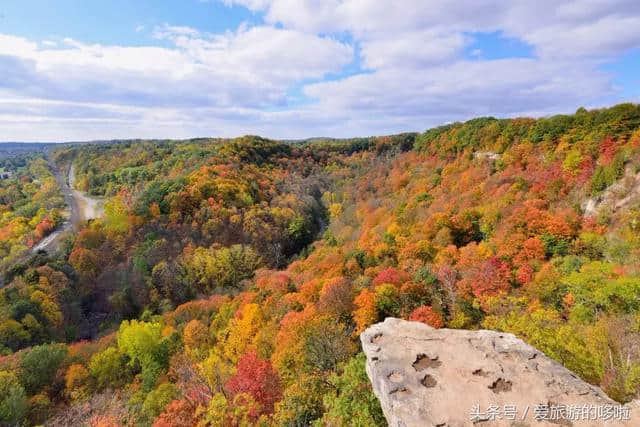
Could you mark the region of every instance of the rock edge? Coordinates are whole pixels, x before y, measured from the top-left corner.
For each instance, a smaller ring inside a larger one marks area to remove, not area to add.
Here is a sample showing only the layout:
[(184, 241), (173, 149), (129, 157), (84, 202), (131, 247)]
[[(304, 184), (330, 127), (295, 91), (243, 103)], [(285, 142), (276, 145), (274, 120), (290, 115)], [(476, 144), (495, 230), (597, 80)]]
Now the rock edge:
[(467, 330), (435, 329), (425, 324), (392, 318), (387, 318), (384, 322), (373, 325), (361, 334), (362, 347), (367, 359), (366, 370), (389, 425), (393, 427), (456, 426), (542, 426), (546, 425), (589, 426), (640, 426), (640, 412), (638, 401), (622, 406), (608, 397), (601, 389), (585, 382), (576, 375), (539, 351), (511, 334), (485, 330), (471, 331)]

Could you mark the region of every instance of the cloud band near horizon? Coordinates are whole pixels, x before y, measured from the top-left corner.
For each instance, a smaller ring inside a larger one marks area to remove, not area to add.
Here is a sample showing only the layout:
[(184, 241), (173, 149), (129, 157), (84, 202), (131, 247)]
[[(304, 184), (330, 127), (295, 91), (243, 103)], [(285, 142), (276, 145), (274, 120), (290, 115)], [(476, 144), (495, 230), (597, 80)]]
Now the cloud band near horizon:
[(147, 43), (94, 43), (63, 36), (41, 39), (13, 34), (0, 34), (0, 124), (4, 132), (0, 140), (53, 141), (131, 138), (178, 138), (256, 134), (275, 138), (342, 137), (416, 131), (447, 122), (488, 115), (504, 117), (544, 115), (574, 111), (579, 106), (595, 107), (623, 101), (638, 101), (638, 77), (629, 77), (640, 62), (640, 3), (636, 1), (495, 1), (442, 1), (322, 0), (225, 0), (226, 6), (245, 8), (256, 17), (254, 24), (246, 22), (218, 33), (168, 22), (151, 28), (136, 24), (131, 33), (146, 33)]

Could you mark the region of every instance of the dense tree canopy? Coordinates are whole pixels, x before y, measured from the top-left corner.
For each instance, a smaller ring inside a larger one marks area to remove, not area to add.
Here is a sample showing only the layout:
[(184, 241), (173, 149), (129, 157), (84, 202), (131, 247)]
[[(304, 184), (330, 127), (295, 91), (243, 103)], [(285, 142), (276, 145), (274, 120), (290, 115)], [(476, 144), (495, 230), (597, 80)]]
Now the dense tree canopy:
[(39, 154), (24, 154), (17, 159), (13, 158), (0, 160), (0, 171), (12, 172), (11, 179), (0, 179), (0, 274), (11, 268), (15, 261), (21, 259), (25, 252), (53, 231), (57, 226), (63, 222), (63, 211), (64, 201), (59, 187), (43, 155)]
[(104, 216), (85, 225), (56, 256), (34, 258), (12, 274), (10, 285), (0, 290), (0, 372), (6, 386), (0, 388), (1, 420), (36, 420), (55, 415), (57, 419), (123, 425), (134, 420), (143, 425), (385, 425), (365, 373), (357, 335), (371, 324), (393, 315), (440, 328), (488, 328), (512, 332), (623, 403), (640, 394), (640, 263), (640, 196), (635, 185), (640, 167), (640, 107), (626, 103), (612, 108), (534, 120), (481, 118), (431, 129), (423, 133), (388, 137), (284, 143), (251, 136), (232, 140), (134, 141), (58, 149), (55, 162), (76, 167), (78, 189), (107, 198)]

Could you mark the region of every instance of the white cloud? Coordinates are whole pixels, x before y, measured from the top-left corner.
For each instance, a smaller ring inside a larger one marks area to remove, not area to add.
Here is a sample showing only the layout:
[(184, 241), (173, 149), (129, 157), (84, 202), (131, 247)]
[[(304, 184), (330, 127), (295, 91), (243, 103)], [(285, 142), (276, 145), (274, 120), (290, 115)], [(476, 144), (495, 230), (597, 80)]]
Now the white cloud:
[(570, 107), (583, 100), (611, 93), (612, 89), (605, 74), (592, 71), (592, 67), (575, 64), (543, 62), (532, 59), (505, 59), (490, 61), (460, 61), (447, 65), (430, 67), (417, 71), (410, 69), (385, 69), (374, 73), (354, 76), (340, 81), (315, 83), (306, 87), (307, 94), (317, 99), (326, 109), (362, 112), (385, 118), (391, 116), (420, 118), (428, 123), (430, 117), (446, 116), (455, 119), (467, 118), (472, 110), (474, 115), (497, 115), (508, 116)]
[(389, 0), (224, 0), (228, 4), (243, 5), (253, 10), (264, 12), (267, 22), (280, 23), (288, 28), (314, 32), (348, 31), (358, 39), (364, 41), (374, 38), (392, 40), (396, 34), (426, 30), (438, 30), (453, 33), (480, 31), (504, 31), (510, 35), (532, 44), (540, 54), (550, 53), (570, 56), (593, 55), (610, 56), (640, 44), (640, 3), (636, 0), (511, 0), (459, 0), (454, 4), (446, 0), (406, 0), (401, 2)]
[[(196, 31), (188, 28), (167, 26), (158, 31), (156, 36), (165, 38), (173, 43), (174, 47), (133, 47), (92, 45), (69, 39), (64, 40), (65, 48), (55, 49), (43, 47), (22, 38), (0, 35), (0, 63), (4, 63), (0, 88), (9, 93), (46, 99), (121, 103), (125, 105), (240, 106), (261, 106), (284, 101), (289, 87), (302, 79), (320, 78), (328, 72), (335, 71), (352, 60), (353, 48), (336, 40), (269, 27), (257, 27), (217, 36), (202, 36)], [(307, 55), (310, 49), (314, 55)]]
[(197, 30), (189, 27), (183, 26), (173, 26), (166, 24), (155, 28), (153, 34), (154, 37), (160, 39), (174, 39), (180, 36), (184, 36), (195, 37), (200, 35), (200, 32)]
[(391, 38), (378, 38), (362, 42), (362, 54), (365, 66), (374, 69), (399, 66), (410, 68), (418, 68), (447, 61), (455, 58), (468, 40), (463, 34), (457, 33), (442, 34), (429, 30), (423, 30), (398, 34)]
[[(512, 0), (461, 0), (455, 3), (443, 0), (221, 0), (226, 3), (244, 6), (264, 16), (264, 24), (257, 26), (242, 25), (221, 34), (209, 34), (190, 27), (166, 25), (153, 28), (154, 45), (136, 47), (96, 44), (68, 38), (55, 43), (0, 34), (0, 139), (90, 139), (120, 137), (187, 137), (199, 135), (229, 136), (253, 132), (274, 137), (298, 137), (324, 135), (349, 136), (417, 130), (448, 121), (489, 114), (507, 116), (571, 111), (579, 105), (596, 105), (620, 98), (611, 76), (600, 71), (601, 65), (640, 44), (640, 3), (636, 0)], [(531, 46), (534, 58), (485, 59), (491, 47), (471, 46), (474, 32), (497, 32)], [(340, 71), (358, 62), (364, 70), (340, 78)], [(301, 92), (310, 99), (301, 104), (296, 100)], [(324, 79), (330, 73), (334, 73), (330, 82)]]
[(22, 38), (9, 35), (0, 34), (0, 55), (5, 55), (18, 56), (25, 52), (33, 52), (38, 48), (36, 43), (27, 40)]
[[(351, 122), (370, 116), (386, 121), (391, 117), (404, 118), (413, 129), (426, 127), (442, 120), (462, 119), (482, 114), (500, 115), (537, 114), (572, 111), (577, 105), (592, 105), (616, 99), (616, 89), (609, 75), (599, 71), (600, 65), (640, 44), (640, 3), (636, 0), (577, 0), (571, 1), (541, 0), (534, 2), (526, 0), (460, 0), (453, 5), (446, 0), (407, 0), (400, 2), (389, 0), (227, 0), (227, 3), (239, 4), (263, 13), (268, 23), (311, 33), (348, 32), (358, 44), (363, 66), (369, 68), (370, 72), (330, 82), (319, 82), (305, 86), (305, 93), (317, 101), (318, 107), (326, 110), (351, 112)], [(476, 60), (465, 60), (461, 52), (469, 46), (473, 32), (498, 32), (531, 46), (536, 57), (524, 59), (483, 60), (485, 51), (476, 48), (468, 54)]]
[(537, 47), (539, 54), (544, 57), (611, 57), (624, 51), (640, 45), (640, 16), (608, 16), (594, 21), (571, 26), (542, 27), (526, 35), (525, 39), (532, 44)]

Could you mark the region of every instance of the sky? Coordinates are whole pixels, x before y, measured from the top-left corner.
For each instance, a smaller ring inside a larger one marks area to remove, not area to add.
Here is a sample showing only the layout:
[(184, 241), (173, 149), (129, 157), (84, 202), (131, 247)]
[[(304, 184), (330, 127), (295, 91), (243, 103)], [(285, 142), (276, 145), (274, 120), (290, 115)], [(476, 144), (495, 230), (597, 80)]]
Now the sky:
[(340, 137), (376, 135), (422, 130), (445, 123), (490, 115), (498, 117), (539, 116), (574, 112), (578, 107), (597, 108), (623, 102), (640, 102), (640, 0), (214, 0), (3, 0), (0, 4), (0, 141), (65, 141), (146, 138), (232, 137), (251, 133), (273, 138)]

